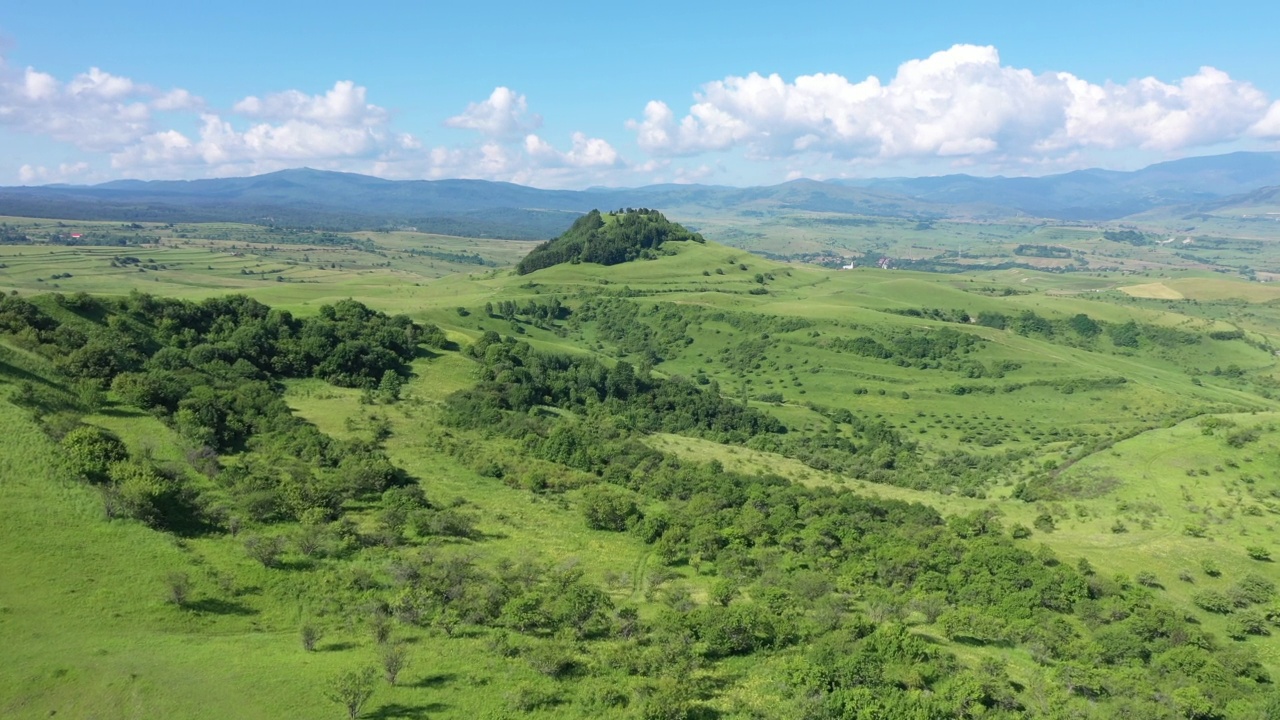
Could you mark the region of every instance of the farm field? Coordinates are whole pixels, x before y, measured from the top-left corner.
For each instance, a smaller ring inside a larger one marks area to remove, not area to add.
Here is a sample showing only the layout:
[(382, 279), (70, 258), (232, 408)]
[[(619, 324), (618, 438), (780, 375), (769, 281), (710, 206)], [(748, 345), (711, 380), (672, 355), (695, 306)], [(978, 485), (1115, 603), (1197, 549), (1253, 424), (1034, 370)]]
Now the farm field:
[(10, 218), (0, 219), (12, 231), (37, 240), (78, 235), (77, 243), (118, 238), (120, 245), (36, 244), (0, 245), (0, 285), (4, 290), (17, 289), (114, 294), (134, 288), (156, 294), (179, 297), (202, 297), (217, 293), (251, 292), (285, 305), (337, 297), (366, 297), (410, 295), (426, 280), (512, 264), (532, 246), (529, 242), (472, 239), (408, 232), (352, 233), (348, 234), (264, 229), (256, 226), (232, 224), (170, 225), (66, 222)]
[(1274, 221), (1256, 222), (1207, 215), (1197, 220), (1140, 215), (1106, 223), (1064, 222), (1050, 220), (993, 218), (919, 220), (909, 218), (775, 210), (760, 212), (738, 209), (724, 213), (693, 205), (674, 208), (670, 212), (704, 233), (727, 244), (770, 257), (815, 261), (834, 267), (850, 262), (874, 267), (884, 258), (895, 268), (965, 272), (1011, 263), (1030, 270), (1095, 277), (1101, 274), (1211, 276), (1215, 274), (1273, 281), (1280, 277), (1280, 228)]

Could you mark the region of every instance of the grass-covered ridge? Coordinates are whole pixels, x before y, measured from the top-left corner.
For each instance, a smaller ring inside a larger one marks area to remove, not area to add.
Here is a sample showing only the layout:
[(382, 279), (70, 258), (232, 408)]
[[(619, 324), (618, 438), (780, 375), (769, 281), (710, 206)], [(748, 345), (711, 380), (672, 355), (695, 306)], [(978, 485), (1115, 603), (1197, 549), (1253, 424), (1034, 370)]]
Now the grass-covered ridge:
[(602, 215), (597, 209), (579, 218), (563, 235), (538, 246), (517, 264), (517, 272), (522, 275), (551, 266), (564, 263), (594, 263), (602, 265), (614, 265), (647, 256), (651, 258), (664, 242), (683, 241), (705, 242), (702, 236), (668, 220), (656, 210), (640, 209), (629, 209)]

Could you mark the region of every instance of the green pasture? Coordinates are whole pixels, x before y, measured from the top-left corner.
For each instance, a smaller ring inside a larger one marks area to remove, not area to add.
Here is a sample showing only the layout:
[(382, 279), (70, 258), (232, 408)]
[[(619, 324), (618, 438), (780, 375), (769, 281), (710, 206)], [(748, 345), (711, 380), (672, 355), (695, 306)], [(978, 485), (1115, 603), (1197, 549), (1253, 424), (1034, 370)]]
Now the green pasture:
[[(775, 415), (797, 433), (830, 432), (832, 423), (813, 405), (887, 423), (929, 460), (950, 453), (1023, 453), (989, 478), (982, 497), (916, 490), (823, 471), (779, 455), (670, 434), (648, 436), (650, 446), (689, 460), (718, 460), (727, 470), (776, 473), (796, 482), (927, 504), (949, 515), (995, 511), (1004, 527), (1026, 526), (1026, 547), (1049, 546), (1064, 563), (1086, 559), (1101, 576), (1154, 574), (1153, 594), (1176, 603), (1221, 637), (1227, 618), (1194, 607), (1196, 592), (1228, 589), (1250, 572), (1280, 583), (1276, 564), (1249, 558), (1247, 548), (1260, 546), (1280, 557), (1280, 370), (1272, 343), (1280, 344), (1280, 290), (1175, 257), (1173, 248), (1136, 248), (1100, 240), (1098, 228), (1005, 223), (884, 221), (837, 227), (814, 215), (736, 227), (734, 218), (706, 216), (691, 222), (715, 242), (663, 246), (671, 254), (616, 266), (561, 265), (519, 277), (509, 269), (532, 245), (401, 232), (352, 234), (375, 247), (278, 243), (253, 225), (131, 227), (147, 244), (122, 247), (0, 245), (0, 292), (122, 295), (134, 291), (194, 299), (238, 292), (303, 314), (347, 296), (379, 309), (438, 324), (462, 347), (489, 330), (526, 339), (540, 349), (643, 363), (617, 347), (598, 324), (538, 323), (489, 316), (485, 303), (559, 300), (572, 309), (608, 294), (648, 311), (673, 307), (686, 311), (688, 340), (650, 368), (658, 376), (707, 377), (728, 396)], [(457, 430), (441, 422), (446, 397), (476, 384), (476, 363), (455, 351), (415, 360), (403, 400), (393, 405), (362, 403), (361, 392), (310, 380), (288, 381), (285, 398), (295, 413), (335, 438), (377, 438), (394, 463), (409, 473), (433, 502), (454, 505), (478, 517), (479, 538), (361, 549), (351, 557), (308, 560), (290, 550), (286, 569), (268, 570), (246, 558), (241, 537), (163, 534), (131, 521), (107, 521), (97, 491), (66, 476), (55, 444), (25, 410), (0, 399), (0, 596), (0, 717), (209, 718), (340, 717), (323, 693), (337, 671), (375, 663), (375, 647), (361, 614), (339, 613), (325, 597), (336, 586), (352, 593), (356, 567), (383, 583), (398, 552), (472, 555), (484, 567), (525, 559), (576, 565), (618, 604), (635, 604), (647, 618), (659, 611), (647, 582), (661, 562), (632, 534), (588, 530), (578, 506), (582, 486), (595, 478), (528, 456), (518, 442), (479, 430)], [(399, 687), (380, 682), (364, 718), (501, 717), (510, 712), (511, 687), (547, 682), (522, 659), (495, 655), (490, 631), (475, 629), (455, 635), (396, 625), (413, 658)], [(1109, 271), (1060, 273), (1023, 269), (944, 274), (866, 268), (838, 271), (767, 259), (745, 251), (871, 253), (910, 257), (1006, 255), (1020, 243), (1062, 244)], [(1203, 337), (1195, 344), (1118, 347), (1104, 334), (1090, 344), (894, 312), (932, 308), (1014, 316), (1026, 310), (1059, 321), (1081, 313), (1110, 324), (1131, 321)], [(945, 330), (977, 336), (980, 345), (965, 358), (1010, 368), (1001, 376), (969, 378), (952, 369), (909, 367), (839, 349), (837, 341)], [(187, 450), (173, 430), (150, 415), (110, 402), (82, 421), (114, 431), (136, 453), (181, 466)], [(736, 684), (715, 706), (729, 717), (769, 716), (786, 658), (727, 660), (722, 673)], [(969, 660), (997, 656), (1019, 683), (1042, 682), (1044, 671), (1023, 651), (949, 643), (936, 627), (916, 622), (913, 629)], [(23, 381), (59, 385), (47, 362), (11, 345), (0, 345), (0, 398), (7, 398)], [(118, 224), (0, 219), (34, 233), (125, 232)], [(714, 579), (682, 564), (670, 578), (703, 602)], [(749, 363), (739, 359), (762, 334), (752, 323), (804, 319), (804, 328), (769, 331), (770, 341)], [(165, 601), (167, 577), (187, 573), (195, 599), (183, 610)], [(1272, 673), (1280, 672), (1280, 642), (1271, 636), (1248, 638)], [(304, 652), (298, 637), (303, 622), (325, 630), (318, 652)], [(1166, 297), (1124, 289), (1157, 283), (1180, 297)], [(1213, 340), (1206, 333), (1245, 330), (1245, 339)], [(1019, 499), (1026, 487), (1044, 490), (1047, 499)], [(372, 527), (373, 508), (358, 507), (355, 516)], [(442, 259), (474, 253), (488, 265)], [(1219, 262), (1244, 245), (1216, 247)], [(501, 466), (501, 478), (476, 468)], [(532, 715), (558, 717), (554, 706)]]
[[(1048, 317), (1067, 318), (1080, 312), (1109, 323), (1133, 320), (1196, 334), (1236, 327), (1191, 307), (1160, 309), (1117, 305), (1094, 293), (1062, 295), (1043, 290), (1001, 295), (996, 277), (990, 280), (882, 270), (826, 271), (763, 260), (711, 243), (678, 247), (675, 255), (607, 269), (586, 265), (562, 265), (527, 276), (457, 277), (441, 281), (450, 306), (422, 310), (425, 318), (474, 333), (487, 328), (510, 334), (512, 326), (501, 319), (484, 317), (483, 304), (508, 299), (523, 302), (552, 294), (572, 302), (584, 292), (609, 292), (619, 287), (644, 294), (632, 301), (644, 307), (667, 303), (696, 308), (705, 316), (719, 311), (802, 318), (811, 326), (772, 337), (776, 341), (752, 368), (731, 370), (724, 360), (753, 334), (713, 320), (695, 320), (688, 330), (691, 342), (655, 368), (657, 372), (689, 376), (702, 372), (717, 380), (726, 393), (782, 394), (785, 406), (763, 406), (777, 413), (811, 402), (887, 419), (927, 449), (950, 450), (968, 447), (974, 434), (1000, 438), (1000, 448), (1027, 446), (1054, 458), (1056, 443), (1156, 427), (1170, 420), (1224, 407), (1267, 408), (1274, 405), (1234, 382), (1205, 376), (1193, 383), (1195, 373), (1234, 365), (1262, 375), (1275, 371), (1275, 357), (1239, 341), (1205, 341), (1178, 347), (1112, 348), (1105, 336), (1087, 348), (985, 327), (966, 326), (892, 313), (921, 306), (1015, 315), (1027, 309)], [(969, 381), (952, 373), (906, 367), (833, 349), (831, 341), (870, 333), (883, 338), (902, 332), (929, 332), (946, 326), (981, 337), (984, 346), (972, 357), (988, 364), (1004, 361), (1019, 365), (1001, 377)], [(524, 323), (518, 329), (533, 341), (559, 345), (600, 345), (589, 327), (581, 337), (564, 338)], [(1067, 394), (1037, 381), (1075, 379), (1082, 381), (1124, 377), (1123, 385)], [(1039, 275), (1016, 270), (1002, 286), (1018, 288)], [(956, 395), (955, 385), (965, 383), (993, 391)], [(454, 301), (471, 309), (467, 318), (452, 311)], [(756, 284), (755, 273), (771, 273), (775, 279)], [(767, 294), (750, 295), (751, 288), (765, 287)], [(614, 352), (606, 343), (598, 351)]]
[[(19, 408), (0, 402), (0, 417), (7, 431), (0, 438), (0, 504), (7, 510), (0, 526), (0, 578), (0, 644), (11, 652), (0, 672), (0, 716), (16, 718), (73, 717), (123, 718), (336, 717), (338, 708), (323, 697), (331, 678), (341, 670), (376, 664), (376, 647), (359, 615), (334, 614), (323, 597), (347, 580), (349, 566), (361, 566), (379, 575), (393, 556), (374, 547), (353, 560), (309, 562), (296, 555), (286, 571), (266, 570), (247, 558), (236, 537), (163, 535), (134, 522), (106, 520), (97, 491), (62, 476), (56, 448)], [(439, 552), (477, 554), (487, 564), (503, 559), (580, 564), (592, 579), (608, 586), (619, 602), (643, 603), (648, 549), (630, 536), (584, 529), (570, 495), (539, 496), (475, 474), (432, 443), (442, 430), (430, 419), (441, 394), (468, 383), (466, 362), (456, 357), (422, 363), (423, 378), (409, 387), (410, 401), (390, 412), (396, 428), (388, 447), (394, 460), (416, 476), (431, 499), (462, 502), (481, 518), (482, 540), (437, 548)], [(380, 682), (365, 717), (472, 716), (506, 712), (512, 688), (541, 679), (524, 661), (492, 656), (485, 633), (450, 636), (397, 626), (396, 637), (410, 647), (411, 664), (395, 688)], [(305, 381), (289, 391), (299, 413), (336, 435), (363, 432), (361, 407), (349, 392)], [(164, 462), (181, 454), (172, 431), (150, 417), (115, 411), (84, 420), (116, 431), (134, 449)], [(177, 571), (191, 577), (193, 598), (183, 610), (166, 603), (167, 576)], [(316, 652), (303, 651), (298, 630), (305, 621), (318, 625), (325, 632)], [(620, 567), (630, 571), (606, 577), (606, 569)]]

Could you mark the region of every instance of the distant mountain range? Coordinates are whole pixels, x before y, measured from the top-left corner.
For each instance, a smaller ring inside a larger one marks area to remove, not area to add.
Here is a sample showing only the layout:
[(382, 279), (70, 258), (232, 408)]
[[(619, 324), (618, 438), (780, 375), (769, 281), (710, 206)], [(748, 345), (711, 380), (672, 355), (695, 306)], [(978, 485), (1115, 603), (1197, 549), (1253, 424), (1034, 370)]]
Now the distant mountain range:
[(1190, 158), (1160, 163), (1132, 172), (1091, 169), (1040, 177), (978, 177), (963, 175), (912, 178), (832, 181), (840, 184), (902, 194), (920, 201), (945, 205), (989, 204), (1038, 217), (1085, 220), (1113, 220), (1164, 206), (1220, 203), (1225, 198), (1255, 191), (1262, 187), (1280, 185), (1280, 152), (1262, 153), (1239, 152), (1230, 154)]
[(481, 180), (393, 181), (363, 175), (306, 169), (288, 170), (253, 177), (182, 181), (115, 181), (93, 186), (0, 187), (0, 215), (152, 222), (229, 221), (349, 230), (410, 226), (426, 231), (469, 236), (544, 239), (560, 234), (578, 216), (594, 208), (650, 207), (679, 217), (682, 209), (693, 215), (720, 214), (753, 215), (804, 212), (917, 218), (1030, 216), (1049, 219), (1107, 221), (1167, 207), (1189, 212), (1219, 212), (1266, 203), (1275, 205), (1280, 184), (1280, 153), (1238, 153), (1163, 162), (1131, 173), (1093, 169), (1041, 177), (978, 177), (966, 175), (826, 181), (800, 180), (767, 187), (740, 188), (700, 185), (660, 185), (623, 189), (547, 190)]

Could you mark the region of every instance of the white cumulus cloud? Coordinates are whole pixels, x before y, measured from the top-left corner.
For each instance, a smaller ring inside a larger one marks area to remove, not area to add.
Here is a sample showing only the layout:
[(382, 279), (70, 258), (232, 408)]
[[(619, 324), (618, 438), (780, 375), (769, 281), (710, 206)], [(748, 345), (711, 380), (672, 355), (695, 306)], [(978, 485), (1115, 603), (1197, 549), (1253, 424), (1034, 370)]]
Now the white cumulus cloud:
[(371, 171), (384, 177), (442, 179), (447, 178), (483, 179), (546, 187), (576, 187), (614, 180), (619, 172), (629, 172), (628, 165), (613, 145), (604, 139), (577, 132), (571, 133), (569, 146), (563, 149), (532, 130), (541, 124), (540, 116), (530, 113), (527, 97), (506, 87), (497, 87), (486, 100), (470, 103), (463, 112), (446, 120), (445, 126), (476, 132), (475, 140), (452, 146), (439, 146), (425, 149), (410, 146), (388, 154), (373, 165)]
[(1164, 155), (1227, 143), (1240, 150), (1280, 141), (1280, 103), (1249, 83), (1209, 66), (1175, 81), (1147, 77), (1097, 84), (1067, 72), (1037, 72), (1005, 64), (994, 46), (959, 45), (900, 65), (891, 78), (851, 78), (828, 71), (788, 79), (776, 74), (733, 75), (702, 85), (685, 111), (656, 99), (645, 104), (639, 118), (625, 122), (643, 155), (630, 163), (611, 140), (583, 130), (553, 138), (525, 95), (501, 85), (452, 116), (442, 112), (429, 122), (468, 133), (444, 133), (452, 144), (431, 143), (396, 126), (394, 113), (372, 101), (368, 87), (343, 79), (315, 92), (296, 89), (248, 94), (229, 107), (215, 108), (186, 88), (161, 88), (96, 67), (61, 78), (33, 67), (13, 67), (0, 53), (0, 131), (6, 139), (24, 134), (51, 139), (81, 151), (67, 161), (23, 155), (16, 176), (24, 183), (98, 180), (109, 161), (113, 176), (198, 177), (256, 173), (304, 165), (406, 178), (480, 178), (555, 187), (668, 180), (683, 182), (726, 176), (732, 166), (735, 180), (763, 180), (936, 167), (1029, 173), (1062, 171), (1115, 156)]
[(233, 112), (247, 117), (271, 120), (303, 121), (325, 126), (362, 127), (378, 126), (387, 123), (388, 115), (387, 110), (367, 102), (367, 89), (350, 81), (339, 81), (323, 95), (311, 95), (295, 90), (269, 94), (262, 98), (250, 95), (234, 105)]
[(149, 134), (134, 144), (111, 155), (111, 164), (116, 169), (147, 174), (146, 170), (163, 170), (165, 175), (185, 175), (193, 165), (214, 169), (216, 174), (262, 172), (308, 164), (323, 164), (327, 161), (376, 158), (395, 149), (410, 146), (416, 141), (380, 128), (330, 126), (302, 120), (289, 120), (276, 124), (258, 122), (240, 131), (229, 121), (215, 114), (204, 114), (197, 136), (190, 137), (174, 129)]
[(1197, 74), (1183, 79), (1175, 86), (1150, 77), (1123, 84), (1093, 85), (1068, 74), (1060, 74), (1070, 91), (1065, 124), (1042, 143), (1047, 148), (1094, 147), (1113, 149), (1132, 147), (1161, 150), (1175, 150), (1233, 140), (1242, 136), (1265, 113), (1268, 103), (1266, 96), (1250, 84), (1233, 80), (1226, 73), (1204, 66)]
[(536, 134), (530, 134), (520, 141), (505, 142), (494, 139), (454, 147), (440, 146), (417, 152), (392, 153), (372, 166), (369, 171), (382, 177), (439, 179), (458, 178), (490, 180), (545, 187), (579, 187), (608, 181), (615, 178), (617, 172), (627, 172), (626, 164), (610, 143), (575, 132), (568, 149), (561, 149)]
[(174, 89), (158, 97), (151, 102), (151, 107), (156, 110), (163, 111), (183, 111), (198, 110), (204, 106), (203, 100), (184, 89)]
[(95, 67), (64, 82), (51, 75), (29, 67), (22, 69), (13, 68), (0, 56), (0, 125), (25, 133), (46, 136), (90, 152), (110, 151), (137, 141), (152, 131), (153, 110), (184, 109), (199, 106), (200, 100), (186, 91), (179, 89), (164, 92), (131, 79), (111, 74)]
[(995, 47), (958, 45), (925, 58), (906, 61), (886, 84), (874, 75), (856, 83), (838, 74), (822, 73), (785, 80), (777, 74), (733, 76), (703, 85), (686, 115), (678, 118), (668, 105), (655, 99), (646, 105), (641, 119), (627, 122), (641, 148), (660, 158), (742, 148), (752, 158), (780, 158), (815, 152), (842, 158), (1015, 158), (1031, 163), (1089, 148), (1170, 151), (1225, 142), (1269, 132), (1267, 96), (1256, 88), (1209, 66), (1173, 85), (1149, 77), (1122, 84), (1093, 84), (1066, 72), (1037, 73), (1003, 64)]
[(524, 146), (529, 158), (543, 167), (603, 168), (616, 167), (622, 164), (620, 156), (612, 145), (603, 139), (587, 137), (584, 133), (574, 132), (571, 139), (572, 145), (567, 152), (558, 150), (545, 140), (533, 133), (526, 136)]
[(19, 168), (18, 175), (20, 182), (24, 185), (32, 185), (67, 182), (81, 178), (90, 171), (90, 165), (84, 161), (74, 163), (63, 163), (55, 167), (48, 167), (41, 165), (24, 164)]
[[(236, 103), (230, 116), (204, 111), (197, 132), (187, 133), (172, 129), (152, 132), (110, 155), (113, 168), (131, 175), (149, 177), (183, 177), (197, 175), (253, 174), (302, 165), (367, 172), (398, 178), (473, 178), (560, 187), (603, 180), (608, 172), (626, 166), (616, 149), (606, 141), (580, 132), (572, 133), (568, 149), (562, 149), (532, 132), (517, 137), (510, 134), (514, 129), (527, 126), (527, 102), (522, 95), (500, 87), (488, 100), (471, 104), (461, 117), (470, 117), (478, 140), (455, 147), (426, 147), (414, 135), (392, 131), (388, 112), (368, 102), (364, 88), (343, 80), (322, 96), (293, 91), (248, 98)], [(481, 107), (506, 109), (502, 114), (475, 110)]]
[[(164, 90), (94, 67), (65, 80), (33, 68), (11, 68), (0, 55), (0, 128), (47, 137), (83, 150), (87, 160), (107, 160), (114, 175), (144, 178), (181, 178), (254, 174), (303, 165), (401, 177), (468, 177), (565, 187), (603, 180), (627, 164), (609, 141), (580, 132), (572, 133), (567, 147), (560, 147), (536, 134), (542, 117), (530, 112), (527, 97), (507, 87), (497, 87), (486, 97), (444, 121), (446, 126), (475, 132), (474, 139), (454, 147), (428, 147), (415, 135), (393, 128), (391, 111), (370, 101), (368, 88), (345, 79), (316, 94), (296, 89), (249, 95), (222, 110), (212, 107), (183, 87)], [(44, 165), (32, 158), (15, 173), (26, 184), (102, 178), (87, 161)]]
[(1265, 116), (1249, 129), (1251, 134), (1257, 137), (1271, 139), (1280, 139), (1280, 101), (1276, 101), (1270, 107)]
[(445, 120), (445, 126), (476, 131), (493, 138), (511, 138), (521, 136), (540, 128), (542, 121), (541, 115), (528, 115), (527, 97), (501, 86), (494, 89), (488, 98), (482, 101), (469, 103), (467, 108), (461, 113)]
[[(367, 101), (367, 89), (350, 81), (338, 81), (324, 94), (312, 95), (297, 90), (247, 97), (234, 104), (232, 112), (252, 122), (239, 128), (233, 120), (209, 111), (201, 114), (199, 132), (191, 137), (174, 129), (154, 132), (111, 154), (113, 168), (143, 174), (185, 175), (201, 165), (216, 174), (262, 172), (306, 164), (328, 165), (345, 160), (372, 160), (391, 152), (419, 147), (419, 142), (409, 134), (393, 132), (389, 127), (390, 114), (384, 109)], [(156, 101), (174, 109), (199, 108), (188, 96), (172, 92)]]
[(67, 84), (66, 90), (73, 95), (86, 95), (112, 100), (134, 95), (137, 88), (131, 79), (113, 75), (93, 66), (88, 72), (78, 75)]

